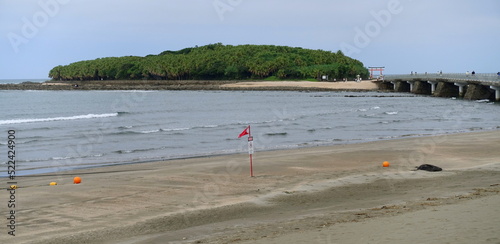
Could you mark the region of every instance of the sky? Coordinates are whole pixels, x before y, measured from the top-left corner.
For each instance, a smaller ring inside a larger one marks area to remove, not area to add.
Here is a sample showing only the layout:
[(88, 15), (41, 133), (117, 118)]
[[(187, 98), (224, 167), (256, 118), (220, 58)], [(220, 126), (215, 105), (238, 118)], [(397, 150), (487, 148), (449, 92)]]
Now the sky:
[(74, 0), (0, 0), (0, 79), (45, 79), (53, 67), (79, 61), (105, 57), (142, 56), (219, 42), (228, 45), (253, 44), (280, 45), (334, 51), (342, 50), (347, 56), (360, 60), (366, 67), (385, 66), (385, 74), (404, 74), (413, 72), (458, 72), (495, 73), (500, 71), (500, 0), (283, 0)]

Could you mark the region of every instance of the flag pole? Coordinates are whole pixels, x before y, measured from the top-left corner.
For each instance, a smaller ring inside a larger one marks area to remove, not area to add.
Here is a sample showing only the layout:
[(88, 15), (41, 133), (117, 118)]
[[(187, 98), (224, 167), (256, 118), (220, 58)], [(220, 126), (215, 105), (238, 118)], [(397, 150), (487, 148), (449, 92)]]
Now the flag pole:
[(252, 178), (253, 176), (253, 154), (254, 150), (253, 143), (253, 138), (251, 135), (251, 128), (249, 124), (246, 129), (245, 127), (245, 130), (239, 134), (238, 138), (240, 138), (246, 135), (248, 135), (248, 146), (250, 161), (250, 174)]
[[(253, 154), (252, 156), (253, 152), (252, 152), (253, 150), (253, 146), (252, 144), (252, 149), (250, 152), (249, 150), (250, 166), (250, 173), (251, 177), (255, 177), (253, 175)], [(251, 136), (251, 132), (250, 125), (248, 126), (249, 138), (248, 136), (249, 143), (252, 143), (253, 145), (253, 137)]]

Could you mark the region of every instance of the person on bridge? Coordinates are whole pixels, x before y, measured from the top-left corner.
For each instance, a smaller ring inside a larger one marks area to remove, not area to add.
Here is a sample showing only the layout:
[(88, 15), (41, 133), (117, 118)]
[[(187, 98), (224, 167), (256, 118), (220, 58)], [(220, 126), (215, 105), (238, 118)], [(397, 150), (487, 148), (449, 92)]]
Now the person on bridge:
[(476, 75), (475, 74), (475, 71), (472, 71), (472, 76)]
[(467, 78), (469, 75), (469, 71), (467, 71), (466, 74)]

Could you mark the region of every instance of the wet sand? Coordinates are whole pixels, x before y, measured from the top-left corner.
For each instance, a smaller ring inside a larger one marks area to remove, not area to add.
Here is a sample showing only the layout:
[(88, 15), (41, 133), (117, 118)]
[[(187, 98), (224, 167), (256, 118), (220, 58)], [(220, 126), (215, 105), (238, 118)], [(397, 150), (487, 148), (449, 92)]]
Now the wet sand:
[[(16, 177), (19, 188), (15, 191), (16, 206), (16, 237), (8, 236), (5, 223), (1, 228), (0, 243), (7, 243), (403, 243), (472, 243), (500, 243), (499, 221), (500, 187), (500, 131), (485, 132), (403, 139), (344, 145), (263, 152), (254, 154), (254, 177), (249, 177), (248, 154), (242, 154), (94, 168), (54, 174)], [(412, 171), (413, 167), (424, 163), (434, 164), (443, 168), (443, 172)], [(7, 211), (8, 191), (4, 190), (2, 196), (4, 216), (8, 215)], [(76, 185), (72, 182), (74, 176), (80, 176), (83, 183)], [(381, 166), (384, 160), (392, 163), (387, 169)], [(1, 178), (1, 185), (7, 186), (7, 178)], [(57, 182), (58, 186), (48, 186), (51, 181)]]

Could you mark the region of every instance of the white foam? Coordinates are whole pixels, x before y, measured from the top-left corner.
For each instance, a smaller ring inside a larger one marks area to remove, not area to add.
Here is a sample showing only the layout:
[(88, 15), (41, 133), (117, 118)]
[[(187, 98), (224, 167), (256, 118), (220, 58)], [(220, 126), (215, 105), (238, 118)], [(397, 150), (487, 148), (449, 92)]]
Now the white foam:
[(159, 129), (157, 129), (155, 130), (142, 131), (139, 133), (145, 134), (156, 133), (162, 131)]
[(475, 102), (480, 103), (488, 103), (491, 101), (488, 99), (481, 99), (483, 100), (478, 100)]
[(88, 119), (99, 118), (114, 117), (118, 116), (118, 113), (109, 113), (105, 114), (93, 114), (81, 115), (65, 117), (42, 118), (36, 119), (37, 118), (24, 119), (2, 120), (0, 120), (0, 125), (16, 124), (27, 123), (48, 122), (55, 121), (64, 121), (71, 120)]
[(161, 129), (161, 130), (166, 132), (173, 131), (179, 131), (188, 130), (191, 128), (173, 128), (169, 129)]

